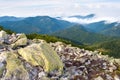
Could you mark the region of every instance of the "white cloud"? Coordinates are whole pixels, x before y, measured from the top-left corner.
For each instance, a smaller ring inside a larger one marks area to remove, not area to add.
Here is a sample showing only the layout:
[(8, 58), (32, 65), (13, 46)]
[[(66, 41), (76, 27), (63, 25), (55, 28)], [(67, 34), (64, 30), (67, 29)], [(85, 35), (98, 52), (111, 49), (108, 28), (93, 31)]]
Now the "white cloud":
[(34, 16), (41, 15), (58, 16), (62, 16), (79, 15), (84, 15), (92, 13), (94, 13), (98, 16), (102, 18), (103, 17), (113, 17), (119, 19), (120, 19), (120, 1), (116, 0), (90, 0), (92, 1), (84, 0), (33, 0), (35, 1), (31, 0), (0, 0), (0, 16), (6, 15), (19, 16)]
[(82, 23), (83, 24), (97, 22), (102, 21), (106, 21), (106, 23), (117, 22), (119, 22), (116, 18), (112, 17), (96, 17), (98, 16), (92, 18), (86, 19), (88, 18), (84, 19), (79, 19), (74, 17), (70, 18), (66, 17), (63, 17), (60, 19), (64, 20), (77, 23)]

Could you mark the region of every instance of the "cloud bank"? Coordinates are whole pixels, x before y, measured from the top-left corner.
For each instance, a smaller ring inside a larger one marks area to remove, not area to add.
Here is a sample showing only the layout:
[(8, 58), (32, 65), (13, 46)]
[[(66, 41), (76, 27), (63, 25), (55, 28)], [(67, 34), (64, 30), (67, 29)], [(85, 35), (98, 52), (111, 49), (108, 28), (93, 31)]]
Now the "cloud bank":
[[(4, 15), (15, 16), (23, 17), (28, 16), (36, 16), (41, 15), (41, 16), (45, 15), (52, 16), (63, 16), (80, 15), (86, 15), (92, 13), (97, 14), (95, 15), (102, 18), (106, 17), (107, 18), (113, 19), (114, 17), (115, 19), (119, 20), (120, 18), (120, 1), (118, 0), (89, 0), (91, 1), (85, 0), (33, 0), (35, 1), (31, 0), (0, 0), (0, 16), (6, 16)], [(112, 16), (113, 18), (111, 18)]]
[(62, 17), (59, 19), (64, 20), (71, 22), (79, 23), (84, 24), (93, 23), (94, 22), (105, 21), (107, 23), (117, 22), (120, 23), (120, 21), (117, 19), (113, 17), (98, 17), (96, 16), (92, 18), (88, 18), (82, 19), (83, 18), (79, 19), (81, 18), (71, 17), (73, 18), (66, 17)]

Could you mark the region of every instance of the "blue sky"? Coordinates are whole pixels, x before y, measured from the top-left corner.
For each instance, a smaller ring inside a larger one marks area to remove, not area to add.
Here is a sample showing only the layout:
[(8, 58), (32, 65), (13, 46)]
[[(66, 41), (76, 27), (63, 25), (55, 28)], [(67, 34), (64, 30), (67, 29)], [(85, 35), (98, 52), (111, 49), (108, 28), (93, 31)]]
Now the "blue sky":
[(0, 0), (0, 16), (6, 16), (4, 15), (13, 16), (20, 16), (18, 17), (31, 16), (43, 15), (54, 16), (62, 16), (79, 15), (86, 15), (92, 13), (96, 14), (97, 16), (104, 17), (104, 16), (109, 17), (119, 18), (120, 20), (120, 0)]

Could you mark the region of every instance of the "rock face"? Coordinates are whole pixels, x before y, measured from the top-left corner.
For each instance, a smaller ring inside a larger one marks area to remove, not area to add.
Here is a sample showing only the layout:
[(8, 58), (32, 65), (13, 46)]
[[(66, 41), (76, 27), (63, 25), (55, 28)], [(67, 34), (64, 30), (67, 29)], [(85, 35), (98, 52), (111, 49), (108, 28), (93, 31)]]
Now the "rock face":
[(1, 32), (0, 30), (0, 43), (4, 43), (7, 42), (8, 36), (6, 32), (2, 30)]
[(8, 37), (8, 36), (5, 31), (1, 30), (3, 31), (0, 31), (0, 38), (7, 39)]
[[(48, 43), (43, 40), (38, 39), (30, 40), (24, 35), (26, 34), (14, 34), (10, 35), (6, 34), (6, 32), (2, 31), (0, 34), (1, 36), (4, 32), (5, 33), (4, 37), (3, 36), (0, 38), (8, 40), (7, 41), (7, 44), (4, 42), (0, 44), (0, 80), (120, 80), (120, 59), (117, 59), (111, 58), (107, 56), (99, 54), (99, 52), (97, 51), (90, 51), (82, 49), (75, 47), (70, 46), (72, 45), (67, 45), (61, 42), (52, 43)], [(6, 37), (5, 37), (6, 35), (8, 36)]]
[(27, 45), (27, 38), (25, 34), (20, 34), (13, 43), (14, 44), (11, 44), (13, 48), (15, 48), (19, 46), (23, 46)]
[(47, 43), (43, 42), (44, 43), (37, 44), (33, 44), (24, 48), (19, 49), (18, 52), (25, 60), (35, 66), (42, 66), (46, 72), (49, 72), (53, 70), (57, 69), (61, 71), (62, 71), (63, 67), (63, 65), (61, 61), (60, 60), (59, 56), (57, 54)]
[[(28, 42), (28, 40), (25, 34), (11, 34), (13, 35), (9, 35), (8, 38), (9, 44), (6, 44), (2, 43), (0, 51), (0, 80), (31, 80), (48, 79), (47, 74), (53, 71), (58, 71), (60, 75), (61, 73), (62, 75), (63, 68), (63, 64), (58, 55), (52, 48), (49, 44), (44, 41), (40, 40), (40, 42), (39, 43), (33, 40), (32, 42), (32, 40)], [(1, 34), (6, 33), (3, 30)], [(6, 34), (1, 38), (5, 38), (4, 36), (8, 34)]]
[[(6, 53), (7, 55), (6, 64), (7, 62), (6, 69), (7, 70), (4, 78), (2, 79), (5, 80), (11, 80), (9, 79), (14, 80), (20, 80), (18, 79), (25, 80), (29, 80), (28, 72), (27, 71), (24, 67), (22, 62), (20, 62), (22, 61), (18, 59), (18, 55), (14, 52), (10, 52)], [(25, 77), (25, 75), (26, 75), (26, 76)]]

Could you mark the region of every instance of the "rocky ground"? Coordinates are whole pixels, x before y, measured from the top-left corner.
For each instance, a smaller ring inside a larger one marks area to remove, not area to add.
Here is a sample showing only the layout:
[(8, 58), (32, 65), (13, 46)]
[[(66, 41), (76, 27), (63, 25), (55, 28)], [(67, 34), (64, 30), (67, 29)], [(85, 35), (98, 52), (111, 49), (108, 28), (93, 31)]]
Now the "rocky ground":
[(7, 32), (1, 31), (0, 32), (0, 80), (120, 80), (120, 60), (118, 59), (111, 58), (107, 56), (101, 55), (100, 52), (96, 51), (90, 51), (82, 49), (75, 47), (70, 46), (72, 45), (67, 45), (61, 42), (51, 43), (47, 43), (43, 40), (38, 39), (30, 40), (24, 35), (26, 34), (15, 34), (9, 35), (5, 33)]

